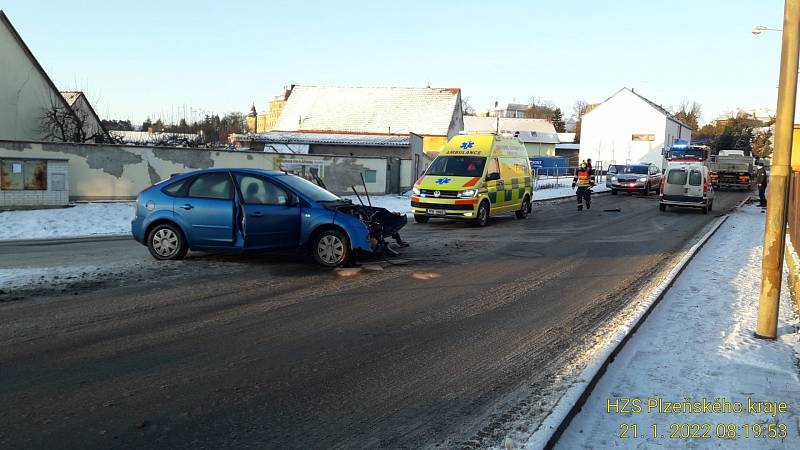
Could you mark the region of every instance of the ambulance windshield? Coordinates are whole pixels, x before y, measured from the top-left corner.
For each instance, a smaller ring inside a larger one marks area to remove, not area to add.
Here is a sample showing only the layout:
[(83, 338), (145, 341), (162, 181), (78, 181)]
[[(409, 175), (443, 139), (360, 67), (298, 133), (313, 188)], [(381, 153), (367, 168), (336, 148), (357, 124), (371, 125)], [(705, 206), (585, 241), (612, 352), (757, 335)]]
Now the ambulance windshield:
[(475, 156), (438, 156), (426, 171), (426, 175), (449, 176), (476, 177), (482, 176), (487, 157)]

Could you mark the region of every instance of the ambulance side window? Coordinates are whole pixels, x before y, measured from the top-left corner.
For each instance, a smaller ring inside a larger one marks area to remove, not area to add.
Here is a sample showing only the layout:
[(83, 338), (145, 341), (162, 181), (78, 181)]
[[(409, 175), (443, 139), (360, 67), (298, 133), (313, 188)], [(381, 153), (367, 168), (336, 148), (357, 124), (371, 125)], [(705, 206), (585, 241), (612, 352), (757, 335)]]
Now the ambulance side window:
[(489, 176), (495, 173), (499, 175), (500, 174), (500, 170), (499, 163), (497, 158), (490, 158), (489, 161), (489, 166), (487, 172), (487, 176)]

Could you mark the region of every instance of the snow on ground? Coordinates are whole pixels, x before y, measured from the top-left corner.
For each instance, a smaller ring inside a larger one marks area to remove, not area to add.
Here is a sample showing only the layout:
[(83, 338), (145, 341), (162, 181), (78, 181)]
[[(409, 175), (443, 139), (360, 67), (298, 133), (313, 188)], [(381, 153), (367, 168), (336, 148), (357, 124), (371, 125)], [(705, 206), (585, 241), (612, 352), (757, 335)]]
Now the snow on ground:
[[(34, 210), (4, 211), (0, 212), (0, 240), (49, 239), (129, 234), (131, 221), (134, 214), (134, 202), (97, 202), (93, 203), (77, 203), (74, 207)], [(555, 179), (539, 180), (534, 195), (534, 200), (552, 199), (574, 195), (574, 190), (571, 186), (571, 178), (561, 177), (557, 185)], [(382, 207), (394, 212), (411, 215), (410, 198), (404, 195), (383, 195), (370, 197), (373, 206)], [(598, 193), (606, 190), (604, 185), (598, 185), (593, 190)], [(358, 204), (358, 199), (354, 196), (342, 196)], [(367, 205), (367, 198), (362, 195), (361, 200)]]
[(111, 235), (125, 234), (130, 233), (130, 224), (134, 214), (134, 202), (100, 202), (96, 203), (77, 203), (74, 207), (36, 210), (0, 211), (0, 240), (43, 239)]
[[(733, 214), (697, 255), (635, 334), (609, 366), (580, 412), (564, 433), (557, 445), (559, 449), (632, 448), (694, 448), (796, 449), (800, 433), (800, 383), (797, 354), (799, 349), (798, 324), (785, 283), (783, 289), (777, 341), (767, 341), (754, 338), (759, 293), (764, 217), (759, 208), (748, 206)], [(688, 407), (714, 408), (715, 400), (722, 411), (659, 412), (656, 402), (666, 402), (693, 402)], [(785, 402), (789, 411), (774, 413), (753, 411), (748, 402)], [(635, 409), (636, 401), (640, 402), (641, 412), (623, 414), (607, 410), (609, 401), (614, 404)], [(627, 428), (627, 438), (619, 437)], [(633, 437), (635, 423), (637, 437)]]
[[(361, 200), (365, 206), (370, 204), (376, 207), (381, 207), (393, 212), (398, 212), (402, 214), (411, 214), (410, 200), (410, 196), (400, 195), (393, 195), (371, 196), (369, 204), (367, 198), (363, 195), (361, 195)], [(352, 196), (342, 196), (342, 198), (349, 200), (358, 205), (360, 203), (357, 197), (354, 195)]]

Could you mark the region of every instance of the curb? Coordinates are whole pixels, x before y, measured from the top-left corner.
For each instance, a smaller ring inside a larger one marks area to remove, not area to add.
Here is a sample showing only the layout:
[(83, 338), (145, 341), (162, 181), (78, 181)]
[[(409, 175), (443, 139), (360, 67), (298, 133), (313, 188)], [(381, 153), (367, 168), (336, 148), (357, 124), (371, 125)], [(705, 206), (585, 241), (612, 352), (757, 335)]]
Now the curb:
[(102, 235), (78, 237), (69, 237), (46, 239), (5, 240), (0, 240), (0, 246), (23, 246), (27, 245), (32, 246), (59, 245), (64, 244), (88, 242), (113, 241), (120, 240), (132, 240), (133, 238), (129, 232), (128, 234)]
[[(661, 283), (648, 293), (646, 299), (638, 305), (633, 316), (608, 339), (608, 344), (581, 373), (574, 384), (567, 390), (547, 417), (523, 446), (527, 449), (552, 449), (575, 416), (579, 413), (592, 391), (616, 356), (621, 351), (625, 344), (635, 333), (697, 253), (729, 217), (729, 213), (720, 216), (705, 226), (706, 232), (697, 240), (684, 247), (684, 255)], [(749, 197), (732, 209), (732, 213), (748, 201)]]

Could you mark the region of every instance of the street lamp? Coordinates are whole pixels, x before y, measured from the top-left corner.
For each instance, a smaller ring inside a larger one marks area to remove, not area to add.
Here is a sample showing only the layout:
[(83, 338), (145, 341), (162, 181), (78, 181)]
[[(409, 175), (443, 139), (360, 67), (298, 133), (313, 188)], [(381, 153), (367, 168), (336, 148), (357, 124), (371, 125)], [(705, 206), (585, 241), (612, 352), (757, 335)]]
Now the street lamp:
[(780, 29), (775, 29), (766, 27), (761, 25), (756, 25), (758, 26), (754, 26), (751, 32), (755, 35), (758, 35), (765, 31), (777, 31), (779, 32), (784, 30)]

